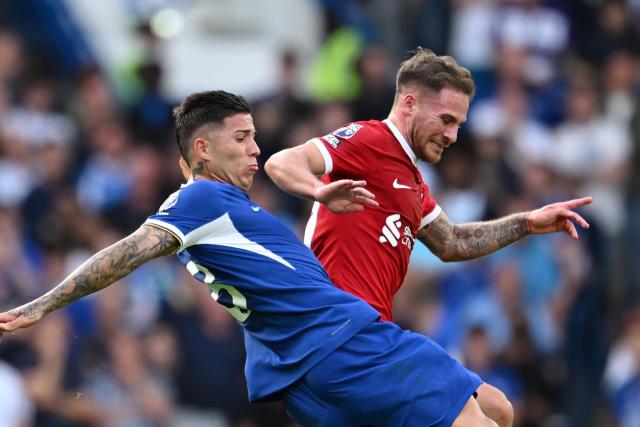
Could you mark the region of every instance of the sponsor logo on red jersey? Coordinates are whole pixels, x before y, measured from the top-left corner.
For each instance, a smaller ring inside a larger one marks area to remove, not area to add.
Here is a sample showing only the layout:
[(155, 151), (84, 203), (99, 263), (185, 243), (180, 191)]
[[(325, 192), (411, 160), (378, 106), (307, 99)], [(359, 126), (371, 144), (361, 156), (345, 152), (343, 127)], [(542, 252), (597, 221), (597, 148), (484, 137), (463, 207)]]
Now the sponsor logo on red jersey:
[(331, 134), (328, 134), (324, 136), (324, 139), (335, 149), (337, 149), (341, 143), (341, 142), (338, 138)]
[(360, 125), (362, 124), (352, 123), (333, 132), (333, 135), (344, 139), (348, 139), (352, 137), (364, 126)]
[(379, 242), (383, 244), (388, 243), (394, 248), (398, 246), (398, 244), (402, 244), (406, 246), (411, 250), (413, 247), (415, 239), (409, 226), (402, 227), (401, 214), (391, 214), (386, 219), (385, 224), (382, 228), (382, 234), (379, 238)]

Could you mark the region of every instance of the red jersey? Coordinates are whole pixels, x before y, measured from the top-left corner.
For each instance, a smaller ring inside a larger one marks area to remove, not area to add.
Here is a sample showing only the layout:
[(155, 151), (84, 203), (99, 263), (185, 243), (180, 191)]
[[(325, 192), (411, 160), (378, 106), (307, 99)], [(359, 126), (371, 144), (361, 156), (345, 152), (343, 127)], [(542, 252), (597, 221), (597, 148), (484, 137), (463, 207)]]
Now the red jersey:
[(322, 178), (325, 183), (342, 179), (367, 180), (366, 188), (377, 196), (378, 207), (367, 207), (361, 212), (346, 214), (334, 214), (325, 206), (315, 202), (305, 233), (305, 242), (314, 252), (326, 269), (333, 283), (340, 288), (367, 301), (382, 315), (382, 320), (392, 320), (392, 299), (404, 280), (408, 267), (410, 256), (418, 230), (434, 220), (442, 211), (429, 194), (429, 190), (416, 166), (417, 158), (404, 137), (391, 121), (374, 121), (352, 123), (320, 138), (312, 140), (322, 154), (325, 161), (325, 174)]

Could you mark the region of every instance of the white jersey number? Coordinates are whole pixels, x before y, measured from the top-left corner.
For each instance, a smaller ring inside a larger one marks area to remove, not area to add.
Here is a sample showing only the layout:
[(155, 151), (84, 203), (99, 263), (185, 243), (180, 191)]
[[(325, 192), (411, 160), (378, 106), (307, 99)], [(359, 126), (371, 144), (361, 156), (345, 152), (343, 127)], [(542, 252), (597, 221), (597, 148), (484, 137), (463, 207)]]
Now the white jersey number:
[(222, 304), (230, 313), (235, 319), (242, 323), (246, 322), (252, 311), (247, 306), (246, 297), (234, 287), (230, 285), (218, 284), (213, 284), (215, 277), (207, 268), (192, 261), (189, 261), (186, 266), (187, 270), (195, 277), (198, 272), (203, 273), (205, 277), (203, 281), (208, 285), (213, 299), (219, 302), (220, 292), (223, 290), (231, 296), (232, 300), (232, 307), (228, 307), (226, 304)]

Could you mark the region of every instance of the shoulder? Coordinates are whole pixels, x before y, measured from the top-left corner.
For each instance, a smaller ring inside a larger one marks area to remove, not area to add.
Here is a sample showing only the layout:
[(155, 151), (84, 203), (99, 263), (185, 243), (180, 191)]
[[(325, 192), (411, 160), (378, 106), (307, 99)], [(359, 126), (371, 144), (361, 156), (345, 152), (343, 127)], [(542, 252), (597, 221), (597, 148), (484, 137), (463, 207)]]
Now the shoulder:
[(371, 120), (369, 121), (359, 121), (346, 124), (323, 137), (327, 141), (335, 148), (344, 142), (358, 142), (365, 141), (370, 142), (371, 139), (375, 139), (384, 138), (391, 135), (389, 129), (383, 122), (376, 120)]
[(208, 180), (203, 179), (185, 185), (170, 195), (161, 206), (158, 212), (166, 212), (171, 211), (175, 213), (186, 210), (212, 209), (212, 206), (219, 205), (221, 200), (225, 199), (225, 193), (229, 185)]
[(349, 139), (365, 135), (378, 134), (384, 133), (387, 129), (386, 125), (382, 121), (374, 120), (367, 121), (362, 121), (352, 122), (336, 130), (331, 134), (344, 139)]
[(208, 179), (202, 179), (183, 185), (178, 192), (181, 198), (197, 198), (205, 196), (207, 197), (220, 196), (227, 192), (229, 189), (233, 188), (231, 185), (219, 182), (212, 181)]

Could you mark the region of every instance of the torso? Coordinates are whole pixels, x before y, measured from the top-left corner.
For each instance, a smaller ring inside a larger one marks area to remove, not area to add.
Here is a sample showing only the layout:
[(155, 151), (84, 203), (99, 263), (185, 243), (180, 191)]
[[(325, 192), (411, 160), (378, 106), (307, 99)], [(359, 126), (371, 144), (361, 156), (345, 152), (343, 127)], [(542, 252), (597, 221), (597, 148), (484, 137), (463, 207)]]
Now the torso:
[(365, 303), (333, 287), (319, 262), (286, 225), (250, 200), (245, 192), (231, 185), (208, 181), (198, 181), (173, 194), (155, 215), (150, 216), (146, 223), (169, 231), (180, 240), (181, 246), (177, 252), (178, 258), (195, 278), (208, 286), (213, 298), (228, 309), (245, 330), (245, 345), (247, 349), (247, 378), (251, 400), (264, 398), (292, 383), (317, 362), (379, 316)]
[(343, 215), (334, 214), (322, 205), (316, 205), (309, 222), (305, 239), (325, 267), (332, 281), (341, 288), (365, 300), (382, 314), (384, 320), (392, 320), (392, 298), (404, 280), (415, 238), (425, 214), (434, 210), (436, 206), (413, 160), (385, 122), (370, 121), (351, 124), (349, 131), (337, 131), (319, 139), (332, 158), (332, 171), (322, 178), (327, 182), (342, 179), (366, 180), (368, 190), (375, 194), (379, 207), (366, 209), (361, 212)]

